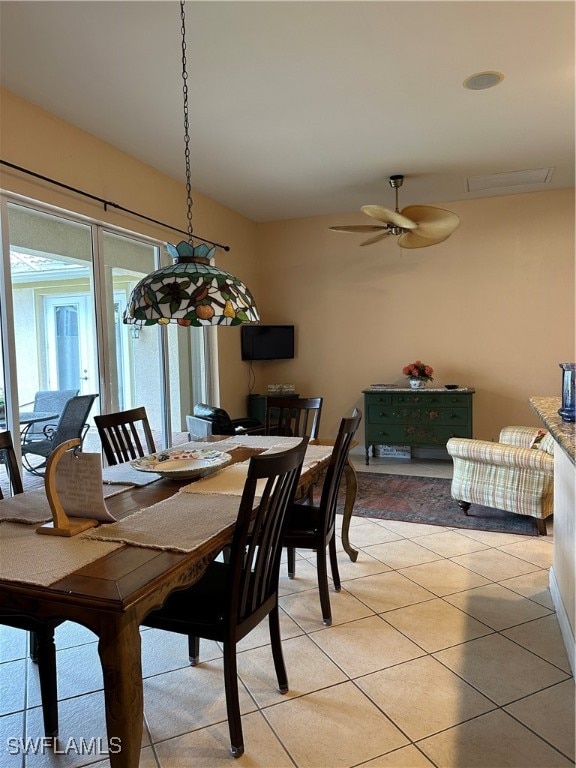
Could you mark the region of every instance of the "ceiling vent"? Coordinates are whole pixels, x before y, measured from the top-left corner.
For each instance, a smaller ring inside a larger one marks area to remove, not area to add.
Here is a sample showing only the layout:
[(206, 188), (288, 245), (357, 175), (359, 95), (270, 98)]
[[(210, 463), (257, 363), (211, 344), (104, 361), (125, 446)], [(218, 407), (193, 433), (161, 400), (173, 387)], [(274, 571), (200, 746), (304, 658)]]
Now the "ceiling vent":
[(490, 190), (530, 185), (541, 185), (549, 182), (553, 173), (554, 168), (540, 168), (530, 170), (514, 171), (494, 174), (471, 176), (466, 179), (466, 191), (471, 192)]

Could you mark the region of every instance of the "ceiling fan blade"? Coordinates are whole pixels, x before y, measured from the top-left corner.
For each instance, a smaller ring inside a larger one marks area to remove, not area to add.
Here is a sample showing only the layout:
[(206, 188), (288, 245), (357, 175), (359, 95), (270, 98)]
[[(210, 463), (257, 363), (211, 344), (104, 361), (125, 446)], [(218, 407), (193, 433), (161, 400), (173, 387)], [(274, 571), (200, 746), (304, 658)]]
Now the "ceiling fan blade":
[(411, 230), (416, 228), (417, 224), (409, 218), (401, 213), (393, 210), (387, 209), (377, 205), (364, 205), (361, 209), (364, 213), (390, 225)]
[(434, 239), (439, 238), (444, 239), (454, 232), (459, 225), (460, 221), (459, 217), (451, 211), (431, 206), (424, 206), (415, 205), (406, 207), (402, 210), (402, 214), (408, 216), (417, 223), (416, 232), (420, 237)]
[(380, 231), (388, 228), (380, 225), (351, 225), (349, 226), (332, 226), (328, 228), (333, 231), (346, 232), (375, 232)]
[(388, 231), (384, 231), (384, 232), (378, 235), (360, 243), (360, 246), (364, 246), (372, 244), (378, 242), (386, 237), (392, 233)]
[(403, 248), (412, 249), (431, 246), (446, 240), (450, 235), (441, 236), (436, 238), (422, 237), (417, 233), (413, 231), (400, 235), (397, 241), (398, 245)]

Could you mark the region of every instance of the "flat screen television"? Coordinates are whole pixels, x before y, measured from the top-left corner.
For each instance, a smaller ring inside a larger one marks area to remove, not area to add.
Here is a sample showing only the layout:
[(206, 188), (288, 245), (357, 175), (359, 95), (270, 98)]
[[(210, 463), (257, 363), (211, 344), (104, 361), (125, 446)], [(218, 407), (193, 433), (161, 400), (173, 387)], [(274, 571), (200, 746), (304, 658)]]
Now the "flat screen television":
[(261, 360), (290, 359), (294, 358), (294, 325), (242, 325), (241, 330), (241, 352), (242, 360)]

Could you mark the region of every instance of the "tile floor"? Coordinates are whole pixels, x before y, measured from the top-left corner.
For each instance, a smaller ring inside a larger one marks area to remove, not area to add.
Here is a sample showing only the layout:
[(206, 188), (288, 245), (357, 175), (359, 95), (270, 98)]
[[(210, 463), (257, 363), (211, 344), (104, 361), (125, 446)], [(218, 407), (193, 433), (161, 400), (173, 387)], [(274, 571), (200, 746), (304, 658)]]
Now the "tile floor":
[[(150, 629), (142, 630), (145, 704), (145, 724), (140, 766), (144, 768), (205, 768), (228, 765), (270, 768), (342, 768), (361, 765), (370, 768), (549, 768), (574, 765), (574, 685), (548, 590), (553, 537), (533, 538), (353, 517), (350, 540), (361, 550), (356, 564), (339, 550), (342, 592), (332, 594), (333, 626), (325, 629), (321, 623), (312, 552), (300, 552), (296, 580), (288, 580), (283, 566), (281, 581), (282, 635), (291, 691), (284, 695), (277, 693), (265, 623), (242, 642), (238, 660), (246, 753), (236, 762), (229, 753), (220, 647), (203, 641), (201, 666), (189, 668), (185, 638)], [(27, 634), (0, 627), (0, 764), (2, 768), (106, 766), (104, 734), (102, 684), (94, 635), (69, 622), (57, 630), (60, 713), (60, 754), (44, 751), (37, 739), (42, 736), (37, 671), (27, 658)], [(369, 471), (450, 476), (450, 462), (374, 459)], [(27, 749), (18, 749), (19, 740), (30, 736)], [(360, 454), (354, 459), (359, 470), (366, 469)]]

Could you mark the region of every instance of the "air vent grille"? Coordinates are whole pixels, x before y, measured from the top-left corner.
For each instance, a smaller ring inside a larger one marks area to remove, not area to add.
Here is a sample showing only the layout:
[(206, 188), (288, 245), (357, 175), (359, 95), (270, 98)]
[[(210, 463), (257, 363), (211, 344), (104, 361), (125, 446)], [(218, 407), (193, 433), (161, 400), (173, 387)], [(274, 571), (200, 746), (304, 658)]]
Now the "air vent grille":
[(545, 184), (549, 182), (553, 173), (554, 168), (540, 168), (534, 169), (508, 172), (484, 175), (471, 176), (466, 179), (466, 191), (472, 192), (505, 188), (520, 186)]

